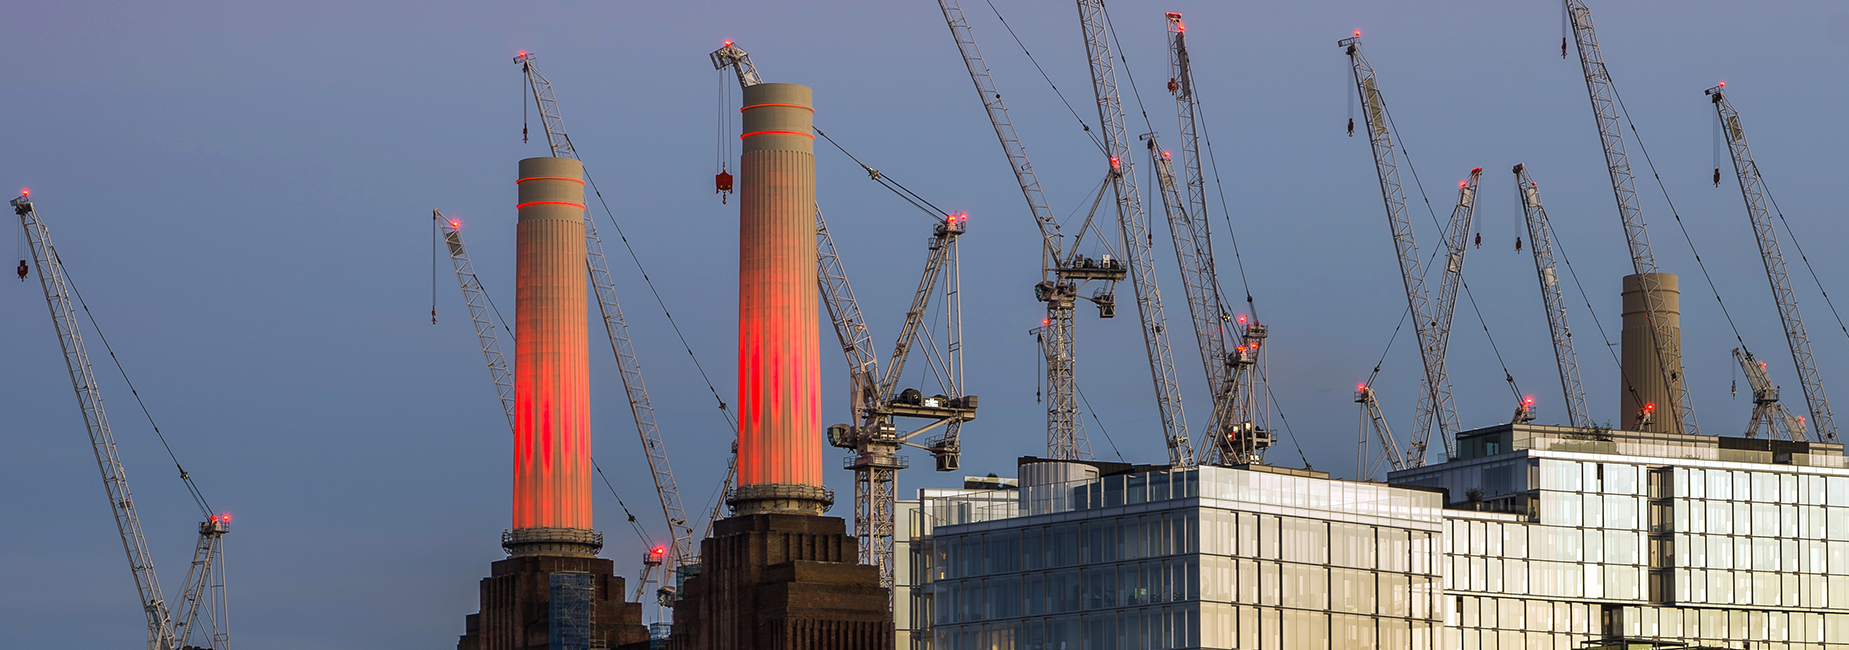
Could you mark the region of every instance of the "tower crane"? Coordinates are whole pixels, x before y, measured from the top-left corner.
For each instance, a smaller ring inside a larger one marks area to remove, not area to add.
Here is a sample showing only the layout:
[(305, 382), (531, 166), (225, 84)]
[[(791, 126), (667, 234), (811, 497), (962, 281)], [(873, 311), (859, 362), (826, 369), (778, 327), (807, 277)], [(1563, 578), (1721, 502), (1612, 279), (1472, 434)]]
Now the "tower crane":
[(1583, 0), (1564, 0), (1588, 89), (1588, 93), (1632, 262), (1644, 300), (1644, 309), (1665, 385), (1673, 389), (1675, 425), (1678, 433), (1698, 434), (1698, 426), (1685, 382), (1680, 381), (1683, 371), (1678, 338), (1665, 320), (1657, 315), (1663, 304), (1655, 261), (1638, 200), (1617, 115), (1616, 93), (1601, 53), (1589, 10)]
[[(1079, 299), (1089, 300), (1099, 307), (1102, 319), (1114, 316), (1113, 286), (1128, 275), (1122, 263), (1107, 254), (1099, 261), (1078, 253), (1106, 188), (1100, 185), (1098, 198), (1069, 248), (1048, 202), (970, 28), (957, 0), (938, 0), (941, 9), (975, 87), (1042, 238), (1041, 254), (1042, 280), (1034, 286), (1035, 298), (1046, 305), (1046, 316), (1038, 332), (1046, 362), (1047, 402), (1047, 456), (1055, 460), (1077, 460), (1089, 455), (1089, 447), (1078, 417), (1076, 386), (1075, 307)], [(1107, 284), (1089, 297), (1081, 296), (1080, 289), (1093, 280)], [(1171, 461), (1176, 460), (1175, 448), (1171, 444)], [(1186, 442), (1184, 427), (1181, 442)]]
[(72, 289), (68, 275), (30, 196), (24, 192), (9, 202), (22, 223), (85, 424), (146, 619), (149, 650), (180, 650), (188, 645), (199, 624), (201, 605), (205, 611), (210, 647), (219, 650), (229, 648), (222, 538), (229, 528), (230, 515), (212, 515), (189, 475), (182, 470), (181, 476), (207, 518), (198, 525), (199, 538), (183, 591), (177, 620), (160, 587), (125, 472), (72, 304)]
[(1263, 343), (1269, 329), (1242, 316), (1235, 319), (1226, 306), (1215, 269), (1200, 154), (1198, 106), (1181, 13), (1167, 12), (1170, 53), (1170, 89), (1176, 100), (1187, 199), (1184, 205), (1176, 189), (1169, 151), (1159, 151), (1153, 134), (1147, 139), (1176, 251), (1198, 347), (1213, 400), (1212, 418), (1200, 449), (1200, 461), (1212, 464), (1261, 463), (1264, 451), (1272, 442), (1266, 423), (1254, 417), (1253, 401), (1263, 404), (1264, 397), (1256, 394), (1262, 377)]
[[(1201, 220), (1190, 216), (1176, 185), (1171, 154), (1160, 148), (1154, 133), (1144, 135), (1173, 241), (1199, 349), (1214, 399), (1213, 417), (1203, 443), (1204, 462), (1227, 464), (1262, 462), (1262, 452), (1271, 442), (1268, 432), (1255, 426), (1251, 419), (1239, 417), (1249, 413), (1259, 342), (1263, 337), (1263, 325), (1257, 325), (1258, 338), (1251, 338), (1249, 330), (1239, 334), (1241, 343), (1230, 352), (1223, 337), (1226, 323), (1232, 321), (1224, 309), (1212, 271), (1211, 253), (1198, 245), (1207, 232)], [(1245, 329), (1243, 316), (1240, 320), (1241, 329)]]
[(1433, 428), (1437, 429), (1448, 457), (1455, 455), (1454, 438), (1460, 428), (1445, 365), (1445, 358), (1468, 235), (1481, 168), (1472, 169), (1468, 179), (1459, 183), (1459, 198), (1446, 233), (1446, 262), (1438, 299), (1435, 303), (1426, 294), (1422, 265), (1406, 209), (1391, 130), (1374, 71), (1361, 51), (1359, 31), (1355, 36), (1337, 42), (1350, 56), (1357, 90), (1362, 99), (1366, 124), (1404, 285), (1421, 352), (1424, 369), (1416, 423), (1405, 462), (1412, 467), (1425, 466), (1427, 445)]
[(1192, 450), (1155, 273), (1150, 235), (1142, 203), (1115, 73), (1111, 40), (1102, 0), (1078, 0), (1078, 9), (1108, 162), (1108, 179), (1117, 201), (1120, 234), (1125, 242), (1130, 279), (1134, 288), (1160, 417), (1171, 466), (1183, 467), (1197, 464)]
[(1575, 427), (1591, 427), (1592, 422), (1578, 370), (1576, 356), (1556, 267), (1550, 226), (1539, 196), (1538, 186), (1529, 176), (1523, 164), (1517, 164), (1512, 169), (1522, 205), (1538, 277), (1543, 304), (1547, 317), (1570, 426)]
[[(622, 380), (671, 536), (670, 568), (677, 576), (697, 571), (698, 560), (692, 549), (693, 531), (687, 519), (628, 332), (594, 222), (587, 214), (585, 221), (587, 267), (607, 333), (619, 367)], [(534, 66), (532, 53), (521, 52), (515, 60), (521, 66), (544, 123), (547, 140), (554, 156), (580, 159), (563, 127), (559, 109), (551, 84)], [(663, 600), (671, 603), (676, 593), (667, 579), (659, 592)]]
[(1742, 128), (1740, 116), (1724, 95), (1724, 83), (1706, 91), (1720, 119), (1750, 220), (1752, 224), (1775, 302), (1815, 429), (1823, 440), (1836, 441), (1837, 433), (1818, 369), (1810, 349), (1810, 344), (1789, 279), (1776, 233), (1769, 212), (1762, 178), (1753, 158)]
[(1756, 438), (1763, 423), (1769, 439), (1807, 441), (1804, 418), (1792, 414), (1779, 403), (1779, 389), (1770, 379), (1766, 370), (1766, 363), (1756, 359), (1742, 348), (1734, 348), (1733, 353), (1752, 386), (1755, 407), (1748, 427), (1744, 435), (1748, 438)]
[[(897, 472), (908, 464), (897, 452), (906, 445), (932, 452), (938, 471), (953, 471), (960, 466), (960, 425), (975, 418), (977, 398), (963, 393), (958, 237), (965, 232), (967, 214), (943, 215), (935, 226), (923, 275), (887, 365), (881, 370), (874, 354), (870, 334), (819, 206), (816, 211), (818, 286), (848, 363), (852, 424), (831, 425), (826, 434), (831, 445), (856, 451), (844, 465), (856, 473), (855, 526), (863, 562), (879, 568), (882, 586), (890, 588), (893, 583)], [(924, 345), (933, 373), (939, 377), (942, 393), (927, 397), (917, 389), (897, 390), (907, 357), (922, 338), (931, 338), (924, 324), (931, 298), (938, 294), (941, 281), (947, 339), (941, 352), (935, 344)], [(742, 89), (762, 82), (748, 53), (729, 40), (709, 55), (716, 70), (734, 69)], [(895, 417), (923, 419), (929, 423), (905, 433), (894, 424)], [(942, 432), (921, 445), (912, 440), (942, 428)], [(879, 171), (868, 169), (870, 176), (880, 178)]]

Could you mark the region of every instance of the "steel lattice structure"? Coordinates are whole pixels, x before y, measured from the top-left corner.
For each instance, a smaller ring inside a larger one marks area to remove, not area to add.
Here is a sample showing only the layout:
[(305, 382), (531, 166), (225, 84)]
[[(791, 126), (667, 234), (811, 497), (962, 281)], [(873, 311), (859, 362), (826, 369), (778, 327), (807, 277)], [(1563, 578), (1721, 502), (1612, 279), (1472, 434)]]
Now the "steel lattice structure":
[[(224, 573), (221, 536), (228, 530), (228, 518), (207, 514), (208, 519), (200, 524), (200, 538), (181, 598), (181, 617), (177, 622), (160, 586), (123, 466), (73, 306), (71, 283), (47, 229), (27, 194), (9, 201), (22, 223), (92, 447), (147, 622), (147, 644), (150, 650), (179, 650), (187, 645), (197, 624), (199, 607), (204, 600), (213, 649), (228, 649), (228, 622), (224, 596)], [(190, 477), (182, 470), (181, 480), (191, 483)]]
[(1529, 176), (1524, 164), (1517, 164), (1513, 168), (1517, 192), (1521, 200), (1532, 253), (1535, 263), (1543, 304), (1547, 317), (1570, 427), (1591, 427), (1593, 423), (1580, 379), (1574, 346), (1568, 322), (1566, 305), (1559, 284), (1558, 270), (1555, 263), (1552, 230), (1539, 196), (1538, 186)]
[[(1113, 285), (1127, 274), (1119, 265), (1087, 263), (1076, 251), (1096, 211), (1096, 203), (1069, 250), (1061, 230), (982, 54), (975, 40), (968, 21), (956, 0), (940, 0), (939, 5), (973, 83), (1041, 236), (1042, 280), (1035, 289), (1037, 299), (1046, 304), (1046, 318), (1036, 331), (1046, 364), (1047, 456), (1052, 459), (1073, 460), (1091, 457), (1090, 447), (1078, 414), (1076, 388), (1075, 309), (1079, 286), (1091, 280), (1103, 280)], [(1107, 292), (1091, 299), (1105, 309), (1114, 304)]]
[(1804, 393), (1812, 424), (1822, 439), (1834, 442), (1837, 438), (1837, 431), (1792, 287), (1768, 207), (1763, 181), (1752, 155), (1744, 134), (1740, 116), (1725, 96), (1723, 86), (1717, 86), (1706, 91), (1717, 112), (1735, 169), (1783, 328)]
[[(1356, 388), (1354, 401), (1361, 405), (1359, 422), (1357, 480), (1373, 480), (1380, 470), (1380, 463), (1384, 460), (1391, 470), (1397, 471), (1407, 467), (1406, 462), (1380, 409), (1374, 389), (1365, 383)], [(1381, 446), (1380, 456), (1375, 456), (1369, 449), (1370, 438)]]
[(1425, 466), (1429, 439), (1436, 427), (1448, 457), (1455, 456), (1454, 437), (1460, 429), (1445, 364), (1445, 354), (1463, 258), (1463, 239), (1468, 231), (1480, 169), (1472, 171), (1470, 179), (1460, 186), (1460, 196), (1447, 237), (1446, 270), (1441, 284), (1440, 299), (1435, 306), (1425, 291), (1424, 273), (1406, 208), (1386, 107), (1378, 89), (1375, 72), (1362, 53), (1358, 35), (1338, 42), (1350, 57), (1357, 90), (1363, 102), (1365, 120), (1400, 269), (1419, 344), (1424, 370), (1415, 427), (1405, 461), (1411, 467)]
[(1741, 348), (1733, 348), (1733, 354), (1748, 379), (1752, 389), (1755, 407), (1744, 436), (1748, 438), (1756, 438), (1763, 425), (1769, 438), (1778, 440), (1803, 441), (1807, 440), (1805, 433), (1806, 426), (1802, 418), (1791, 414), (1779, 401), (1779, 389), (1768, 377), (1765, 362), (1759, 361)]
[(1129, 274), (1135, 293), (1155, 391), (1155, 395), (1171, 466), (1190, 466), (1194, 464), (1184, 412), (1155, 271), (1150, 234), (1142, 202), (1117, 82), (1113, 50), (1102, 0), (1079, 0), (1077, 4), (1109, 167), (1110, 183), (1116, 197), (1120, 235), (1125, 243)]
[(1260, 463), (1270, 442), (1268, 423), (1254, 411), (1253, 402), (1263, 405), (1263, 344), (1268, 328), (1241, 317), (1235, 322), (1221, 291), (1215, 265), (1202, 167), (1198, 101), (1194, 94), (1193, 66), (1186, 47), (1186, 29), (1179, 13), (1166, 13), (1168, 24), (1170, 91), (1175, 97), (1181, 142), (1180, 153), (1187, 197), (1185, 205), (1171, 192), (1174, 181), (1169, 152), (1159, 150), (1152, 135), (1149, 144), (1175, 245), (1195, 333), (1213, 403), (1213, 411), (1199, 447), (1199, 462), (1213, 464)]
[(1679, 337), (1658, 314), (1663, 304), (1658, 294), (1661, 284), (1654, 276), (1657, 269), (1637, 195), (1619, 122), (1615, 90), (1603, 59), (1588, 8), (1582, 0), (1564, 0), (1588, 89), (1588, 93), (1631, 258), (1634, 273), (1638, 275), (1646, 313), (1665, 384), (1672, 392), (1678, 408), (1672, 409), (1679, 433), (1698, 434), (1695, 415), (1685, 382), (1681, 381), (1682, 371)]

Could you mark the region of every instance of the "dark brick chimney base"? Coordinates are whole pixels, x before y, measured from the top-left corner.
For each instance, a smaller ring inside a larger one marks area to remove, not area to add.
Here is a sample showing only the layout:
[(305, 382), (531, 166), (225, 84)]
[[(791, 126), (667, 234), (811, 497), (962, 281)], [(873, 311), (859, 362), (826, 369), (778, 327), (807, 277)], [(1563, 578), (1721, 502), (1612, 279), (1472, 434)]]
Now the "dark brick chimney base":
[(677, 650), (892, 650), (895, 636), (888, 591), (880, 586), (877, 568), (858, 563), (857, 540), (847, 535), (842, 518), (789, 514), (753, 514), (732, 517), (715, 523), (714, 537), (701, 542), (701, 575), (688, 579), (675, 607), (671, 647)]
[(647, 630), (642, 624), (642, 605), (625, 601), (625, 578), (614, 575), (612, 561), (604, 558), (548, 556), (513, 556), (493, 563), (491, 576), (480, 581), (480, 613), (466, 616), (466, 632), (458, 641), (457, 650), (546, 650), (549, 646), (549, 598), (550, 576), (556, 572), (581, 572), (590, 574), (594, 594), (592, 639), (613, 650), (627, 644), (641, 643), (646, 648)]

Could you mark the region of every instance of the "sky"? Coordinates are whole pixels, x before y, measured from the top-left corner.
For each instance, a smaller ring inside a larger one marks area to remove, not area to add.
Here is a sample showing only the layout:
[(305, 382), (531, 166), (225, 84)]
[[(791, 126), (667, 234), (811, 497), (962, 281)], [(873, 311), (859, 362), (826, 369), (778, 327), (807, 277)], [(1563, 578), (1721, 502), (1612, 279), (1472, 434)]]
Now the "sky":
[[(153, 419), (214, 510), (235, 515), (226, 543), (232, 632), (239, 645), (272, 648), (447, 647), (462, 630), (509, 517), (510, 439), (451, 271), (432, 260), (431, 208), (461, 219), (481, 281), (505, 310), (512, 303), (515, 161), (547, 154), (542, 139), (522, 143), (522, 120), (540, 133), (513, 54), (527, 49), (555, 85), (566, 127), (611, 210), (594, 209), (683, 498), (690, 512), (710, 508), (724, 474), (730, 429), (715, 400), (734, 401), (736, 206), (713, 195), (729, 77), (706, 58), (726, 38), (749, 50), (765, 80), (813, 86), (818, 125), (855, 156), (944, 209), (971, 215), (961, 248), (968, 392), (982, 397), (979, 419), (963, 427), (963, 471), (937, 474), (917, 450), (899, 489), (960, 486), (961, 475), (1013, 475), (1015, 458), (1046, 450), (1036, 345), (1038, 236), (937, 7), (927, 3), (445, 3), (309, 3), (26, 3), (8, 11), (9, 101), (0, 106), (0, 187), (29, 189), (72, 278)], [(1167, 93), (1163, 11), (1184, 12), (1215, 167), (1211, 213), (1222, 284), (1236, 301), (1248, 285), (1258, 318), (1270, 327), (1269, 374), (1279, 441), (1268, 462), (1357, 477), (1355, 385), (1381, 364), (1376, 390), (1401, 439), (1411, 429), (1420, 365), (1408, 330), (1387, 347), (1406, 304), (1366, 139), (1346, 137), (1354, 78), (1336, 41), (1358, 29), (1396, 123), (1413, 227), (1426, 257), (1469, 169), (1484, 168), (1475, 220), (1485, 245), (1469, 250), (1448, 365), (1465, 429), (1507, 422), (1520, 395), (1536, 397), (1540, 424), (1566, 422), (1544, 317), (1509, 169), (1527, 164), (1583, 292), (1567, 287), (1582, 376), (1595, 420), (1619, 421), (1616, 363), (1620, 277), (1631, 269), (1576, 57), (1562, 60), (1559, 4), (1437, 1), (1266, 3), (1182, 0), (1111, 3), (1130, 131), (1175, 139), (1175, 106)], [(1802, 401), (1737, 185), (1712, 186), (1716, 118), (1702, 91), (1725, 79), (1767, 182), (1809, 264), (1780, 232), (1825, 385), (1843, 386), (1849, 339), (1818, 288), (1849, 298), (1849, 260), (1840, 256), (1844, 80), (1836, 55), (1849, 41), (1849, 9), (1826, 2), (1736, 3), (1708, 1), (1596, 3), (1604, 56), (1633, 121), (1625, 126), (1645, 218), (1661, 270), (1681, 274), (1684, 363), (1703, 433), (1740, 436), (1753, 405), (1731, 355), (1737, 331), (1800, 412)], [(0, 647), (119, 647), (140, 644), (145, 628), (36, 276), (0, 287)], [(1040, 1), (964, 3), (975, 33), (1054, 209), (1074, 229), (1106, 164), (1079, 124), (1098, 122), (1073, 5)], [(896, 336), (923, 261), (932, 219), (876, 185), (839, 150), (817, 143), (819, 199), (880, 351)], [(1150, 463), (1166, 459), (1141, 335), (1127, 285), (1115, 320), (1080, 308), (1078, 362), (1089, 442), (1098, 459)], [(91, 356), (162, 585), (177, 599), (201, 513), (87, 320)], [(635, 576), (644, 550), (667, 535), (612, 357), (594, 336), (591, 375), (596, 453), (622, 502), (600, 490), (596, 515), (620, 575)], [(1197, 436), (1209, 402), (1164, 226), (1154, 246), (1187, 414)], [(846, 366), (824, 345), (825, 418), (846, 421)], [(828, 450), (836, 516), (851, 516), (852, 478)], [(1145, 177), (1142, 195), (1153, 216), (1161, 205)]]

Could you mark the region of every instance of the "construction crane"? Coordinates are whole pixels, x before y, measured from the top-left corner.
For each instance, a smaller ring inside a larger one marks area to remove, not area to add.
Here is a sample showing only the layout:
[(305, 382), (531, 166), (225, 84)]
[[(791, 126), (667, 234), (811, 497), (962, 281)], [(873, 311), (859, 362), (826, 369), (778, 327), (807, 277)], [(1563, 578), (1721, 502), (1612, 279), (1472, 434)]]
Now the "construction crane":
[[(1223, 305), (1213, 273), (1211, 253), (1200, 245), (1207, 234), (1203, 221), (1190, 215), (1177, 187), (1171, 153), (1160, 148), (1154, 133), (1144, 135), (1174, 245), (1197, 342), (1213, 397), (1214, 410), (1203, 444), (1203, 456), (1197, 462), (1229, 464), (1262, 462), (1262, 452), (1271, 442), (1268, 432), (1256, 427), (1249, 417), (1252, 391), (1260, 340), (1249, 338), (1247, 332), (1238, 332), (1242, 342), (1229, 353), (1223, 333), (1231, 320)], [(1257, 331), (1261, 340), (1264, 332), (1262, 324)], [(1240, 329), (1246, 329), (1241, 317)]]
[(1472, 169), (1468, 180), (1460, 182), (1458, 201), (1446, 233), (1447, 256), (1438, 299), (1435, 303), (1426, 295), (1423, 264), (1420, 259), (1406, 207), (1390, 125), (1374, 71), (1361, 51), (1359, 31), (1338, 43), (1350, 57), (1357, 90), (1362, 99), (1365, 119), (1392, 235), (1424, 367), (1416, 424), (1405, 460), (1410, 467), (1424, 466), (1431, 430), (1436, 427), (1448, 457), (1455, 456), (1454, 438), (1460, 427), (1444, 362), (1472, 215), (1480, 168)]
[(1803, 441), (1808, 440), (1805, 433), (1806, 425), (1803, 418), (1792, 414), (1779, 403), (1779, 388), (1772, 383), (1766, 370), (1766, 363), (1758, 360), (1742, 348), (1733, 348), (1733, 354), (1746, 375), (1753, 391), (1754, 409), (1751, 420), (1744, 435), (1748, 438), (1756, 438), (1763, 424), (1769, 438), (1778, 440)]
[(1262, 463), (1264, 450), (1272, 443), (1267, 423), (1254, 417), (1253, 402), (1264, 403), (1256, 385), (1262, 382), (1263, 343), (1269, 329), (1242, 316), (1235, 319), (1225, 305), (1215, 268), (1200, 151), (1198, 105), (1185, 37), (1186, 29), (1181, 13), (1167, 12), (1170, 64), (1169, 88), (1176, 101), (1181, 143), (1181, 159), (1187, 196), (1185, 205), (1179, 200), (1170, 152), (1158, 148), (1153, 133), (1147, 138), (1175, 248), (1199, 350), (1213, 401), (1212, 416), (1201, 446), (1199, 462), (1213, 464)]
[(1559, 284), (1550, 225), (1540, 199), (1537, 183), (1530, 178), (1523, 164), (1517, 164), (1513, 168), (1517, 192), (1520, 197), (1529, 236), (1530, 247), (1534, 258), (1543, 304), (1547, 317), (1570, 426), (1580, 428), (1593, 426), (1580, 378), (1571, 332), (1568, 324), (1566, 306)]
[(199, 538), (180, 602), (178, 620), (164, 598), (97, 384), (72, 303), (73, 290), (65, 268), (27, 192), (9, 201), (22, 223), (85, 424), (147, 622), (147, 643), (149, 650), (180, 650), (188, 645), (199, 624), (200, 609), (205, 609), (210, 647), (219, 650), (229, 648), (222, 538), (229, 528), (230, 516), (211, 514), (191, 477), (183, 469), (180, 475), (207, 518), (198, 526)]
[[(606, 331), (617, 361), (625, 390), (671, 535), (670, 555), (671, 569), (677, 577), (690, 573), (697, 573), (698, 559), (692, 548), (693, 532), (688, 522), (650, 401), (618, 301), (594, 221), (587, 215), (585, 221), (587, 267)], [(563, 127), (558, 105), (551, 84), (535, 67), (531, 53), (522, 52), (514, 60), (521, 66), (544, 123), (547, 139), (554, 156), (580, 159)], [(663, 601), (670, 602), (675, 598), (675, 587), (665, 578), (659, 592)]]
[[(956, 0), (938, 0), (941, 9), (975, 87), (1042, 238), (1041, 254), (1042, 280), (1034, 286), (1036, 299), (1046, 305), (1046, 317), (1037, 331), (1046, 363), (1047, 457), (1058, 460), (1079, 460), (1090, 456), (1089, 446), (1078, 417), (1076, 382), (1075, 311), (1077, 300), (1089, 300), (1099, 307), (1101, 318), (1114, 317), (1115, 300), (1111, 289), (1128, 274), (1122, 263), (1106, 253), (1101, 259), (1088, 258), (1079, 252), (1107, 185), (1101, 183), (1096, 200), (1069, 248), (1038, 180), (967, 21)], [(1087, 298), (1079, 293), (1083, 285), (1097, 280), (1106, 284)]]
[[(958, 238), (965, 230), (967, 215), (955, 214), (936, 225), (930, 245), (926, 267), (888, 364), (877, 376), (877, 383), (867, 402), (858, 408), (863, 418), (857, 425), (837, 424), (828, 428), (828, 438), (831, 445), (856, 451), (844, 465), (856, 473), (856, 527), (866, 560), (880, 569), (883, 587), (893, 585), (894, 557), (896, 473), (908, 464), (897, 452), (903, 445), (928, 450), (935, 455), (939, 472), (958, 469), (958, 453), (944, 449), (957, 444), (959, 426), (975, 417), (977, 397), (963, 394)], [(916, 388), (897, 389), (908, 356), (914, 347), (924, 347), (931, 372), (939, 378), (940, 393), (928, 397)], [(929, 330), (923, 326), (932, 297), (940, 295), (945, 312), (946, 344), (943, 351), (929, 341)], [(894, 421), (897, 417), (924, 419), (929, 423), (908, 432), (900, 432)], [(911, 440), (942, 427), (945, 432), (925, 445)]]
[(1724, 83), (1705, 91), (1717, 111), (1728, 146), (1782, 324), (1815, 429), (1822, 439), (1834, 442), (1838, 437), (1833, 418), (1788, 274), (1768, 207), (1763, 182), (1743, 132), (1740, 116), (1724, 95)]
[[(926, 450), (933, 454), (937, 471), (954, 471), (960, 466), (960, 425), (975, 418), (976, 397), (963, 395), (959, 261), (957, 239), (965, 230), (967, 214), (944, 215), (935, 226), (924, 272), (891, 357), (882, 372), (873, 353), (871, 335), (819, 207), (816, 212), (818, 287), (848, 363), (852, 423), (829, 426), (827, 433), (830, 444), (855, 451), (844, 466), (856, 473), (855, 526), (863, 562), (879, 568), (882, 586), (891, 587), (893, 580), (897, 472), (909, 464), (898, 452), (904, 445)], [(926, 344), (933, 373), (939, 377), (942, 393), (927, 398), (917, 389), (897, 390), (906, 360), (921, 335), (930, 338), (922, 324), (941, 278), (946, 316), (946, 340), (944, 350)], [(748, 53), (729, 40), (709, 56), (716, 70), (734, 69), (742, 89), (762, 82)], [(894, 417), (920, 418), (930, 423), (907, 432), (899, 432)], [(942, 432), (921, 445), (912, 440), (942, 427)], [(870, 178), (881, 179), (879, 171), (867, 168)]]
[(1616, 93), (1601, 54), (1589, 10), (1582, 0), (1564, 0), (1588, 89), (1588, 93), (1631, 258), (1644, 300), (1644, 309), (1665, 386), (1675, 393), (1674, 424), (1678, 433), (1697, 434), (1698, 429), (1691, 400), (1682, 377), (1681, 355), (1678, 335), (1671, 331), (1666, 320), (1656, 315), (1663, 309), (1656, 265), (1635, 189), (1617, 113)]
[[(1407, 466), (1396, 441), (1381, 411), (1373, 388), (1367, 382), (1357, 385), (1354, 398), (1356, 403), (1361, 405), (1359, 425), (1357, 480), (1370, 480), (1380, 472), (1380, 461), (1385, 460), (1392, 471), (1403, 470)], [(1375, 440), (1381, 447), (1380, 457), (1375, 457), (1369, 450), (1369, 439)]]
[(1117, 201), (1120, 232), (1125, 244), (1130, 279), (1134, 288), (1160, 417), (1171, 467), (1195, 466), (1197, 460), (1192, 450), (1155, 273), (1150, 234), (1141, 199), (1116, 79), (1114, 56), (1102, 0), (1079, 0), (1078, 9), (1108, 162), (1108, 179)]

